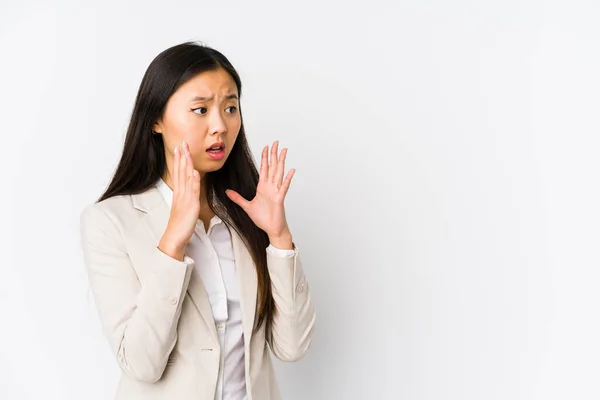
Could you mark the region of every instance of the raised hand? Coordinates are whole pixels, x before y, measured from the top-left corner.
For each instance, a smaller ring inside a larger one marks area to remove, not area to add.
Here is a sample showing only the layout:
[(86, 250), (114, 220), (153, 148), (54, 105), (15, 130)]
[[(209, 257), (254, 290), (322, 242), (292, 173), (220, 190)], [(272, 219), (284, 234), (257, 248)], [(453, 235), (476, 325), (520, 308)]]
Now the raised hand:
[(240, 194), (233, 190), (229, 189), (226, 192), (227, 196), (244, 210), (255, 224), (266, 233), (272, 239), (276, 238), (291, 237), (284, 210), (284, 200), (296, 169), (291, 169), (283, 180), (287, 150), (285, 147), (278, 156), (278, 149), (279, 141), (275, 141), (270, 152), (270, 159), (268, 159), (268, 146), (264, 147), (262, 153), (259, 180), (255, 197), (249, 201), (243, 198)]
[(184, 259), (185, 249), (192, 236), (199, 217), (200, 209), (200, 174), (193, 168), (193, 162), (188, 145), (183, 141), (181, 147), (176, 147), (174, 151), (174, 158), (171, 178), (173, 189), (173, 197), (169, 221), (166, 229), (160, 241), (158, 248), (166, 254), (174, 258), (182, 261)]

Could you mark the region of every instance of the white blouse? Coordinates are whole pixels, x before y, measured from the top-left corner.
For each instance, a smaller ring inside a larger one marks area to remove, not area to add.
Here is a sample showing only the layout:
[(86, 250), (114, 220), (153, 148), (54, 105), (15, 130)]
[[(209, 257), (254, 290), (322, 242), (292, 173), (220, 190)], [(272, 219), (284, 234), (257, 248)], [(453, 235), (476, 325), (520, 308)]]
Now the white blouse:
[[(193, 234), (187, 247), (184, 262), (195, 261), (194, 271), (201, 279), (207, 292), (220, 341), (222, 351), (215, 400), (247, 400), (245, 376), (244, 347), (242, 316), (240, 305), (240, 293), (235, 264), (231, 235), (226, 225), (216, 214), (211, 220), (207, 232), (202, 221), (198, 220)], [(173, 192), (161, 177), (155, 185), (162, 194), (170, 209), (172, 203)], [(277, 249), (270, 244), (266, 250), (274, 255), (282, 257), (293, 257), (296, 250)]]

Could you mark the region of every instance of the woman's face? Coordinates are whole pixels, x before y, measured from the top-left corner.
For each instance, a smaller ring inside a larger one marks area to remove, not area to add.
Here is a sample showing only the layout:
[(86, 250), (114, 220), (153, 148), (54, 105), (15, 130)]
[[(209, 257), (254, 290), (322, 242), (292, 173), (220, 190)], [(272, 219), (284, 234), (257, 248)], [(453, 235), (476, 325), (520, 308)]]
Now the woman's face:
[[(165, 147), (165, 153), (168, 170), (172, 169), (175, 147), (181, 148), (183, 139), (189, 146), (194, 166), (202, 177), (205, 173), (221, 169), (229, 155), (238, 135), (241, 125), (241, 117), (239, 111), (239, 97), (236, 84), (228, 73), (223, 68), (212, 71), (202, 72), (185, 83), (169, 98), (162, 118), (154, 124), (153, 131), (162, 134)], [(221, 142), (221, 150), (216, 152), (207, 150), (217, 142)]]

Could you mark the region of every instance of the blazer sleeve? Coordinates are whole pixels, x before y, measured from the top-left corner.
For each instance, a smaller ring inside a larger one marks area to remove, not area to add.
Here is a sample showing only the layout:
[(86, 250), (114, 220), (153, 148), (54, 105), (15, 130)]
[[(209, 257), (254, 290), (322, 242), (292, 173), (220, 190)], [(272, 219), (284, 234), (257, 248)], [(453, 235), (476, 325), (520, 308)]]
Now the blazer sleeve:
[(305, 355), (311, 343), (316, 317), (315, 311), (311, 301), (309, 286), (303, 270), (302, 264), (298, 249), (294, 244), (295, 251), (293, 255), (282, 255), (273, 251), (267, 251), (267, 264), (271, 280), (272, 292), (275, 301), (276, 311), (271, 328), (271, 332), (267, 335), (267, 340), (274, 355), (282, 361), (296, 361)]
[(120, 231), (106, 212), (96, 203), (85, 208), (80, 215), (80, 230), (82, 250), (92, 292), (104, 333), (107, 338), (123, 372), (133, 379), (146, 382), (157, 382), (163, 374), (169, 356), (175, 345), (177, 338), (177, 325), (194, 261), (188, 257), (182, 262), (167, 255), (156, 247), (150, 257), (149, 265), (143, 266), (145, 272), (143, 282), (138, 277), (133, 266)]

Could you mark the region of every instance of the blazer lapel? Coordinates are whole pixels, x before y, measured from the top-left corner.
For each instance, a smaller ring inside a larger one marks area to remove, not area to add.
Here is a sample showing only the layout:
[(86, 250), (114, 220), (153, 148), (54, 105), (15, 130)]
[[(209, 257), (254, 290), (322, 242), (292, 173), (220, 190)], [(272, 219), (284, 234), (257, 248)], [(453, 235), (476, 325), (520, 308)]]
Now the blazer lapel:
[[(153, 186), (143, 193), (132, 195), (132, 201), (135, 208), (145, 213), (142, 217), (143, 222), (151, 232), (157, 246), (169, 222), (170, 212), (168, 205), (157, 188)], [(216, 343), (219, 343), (218, 335), (216, 329), (208, 296), (203, 284), (196, 271), (192, 271), (187, 291), (204, 320)]]
[(234, 229), (230, 228), (235, 259), (235, 263), (238, 277), (241, 298), (240, 302), (242, 313), (242, 319), (245, 342), (245, 346), (249, 348), (254, 323), (257, 300), (257, 275), (252, 258), (242, 239)]

